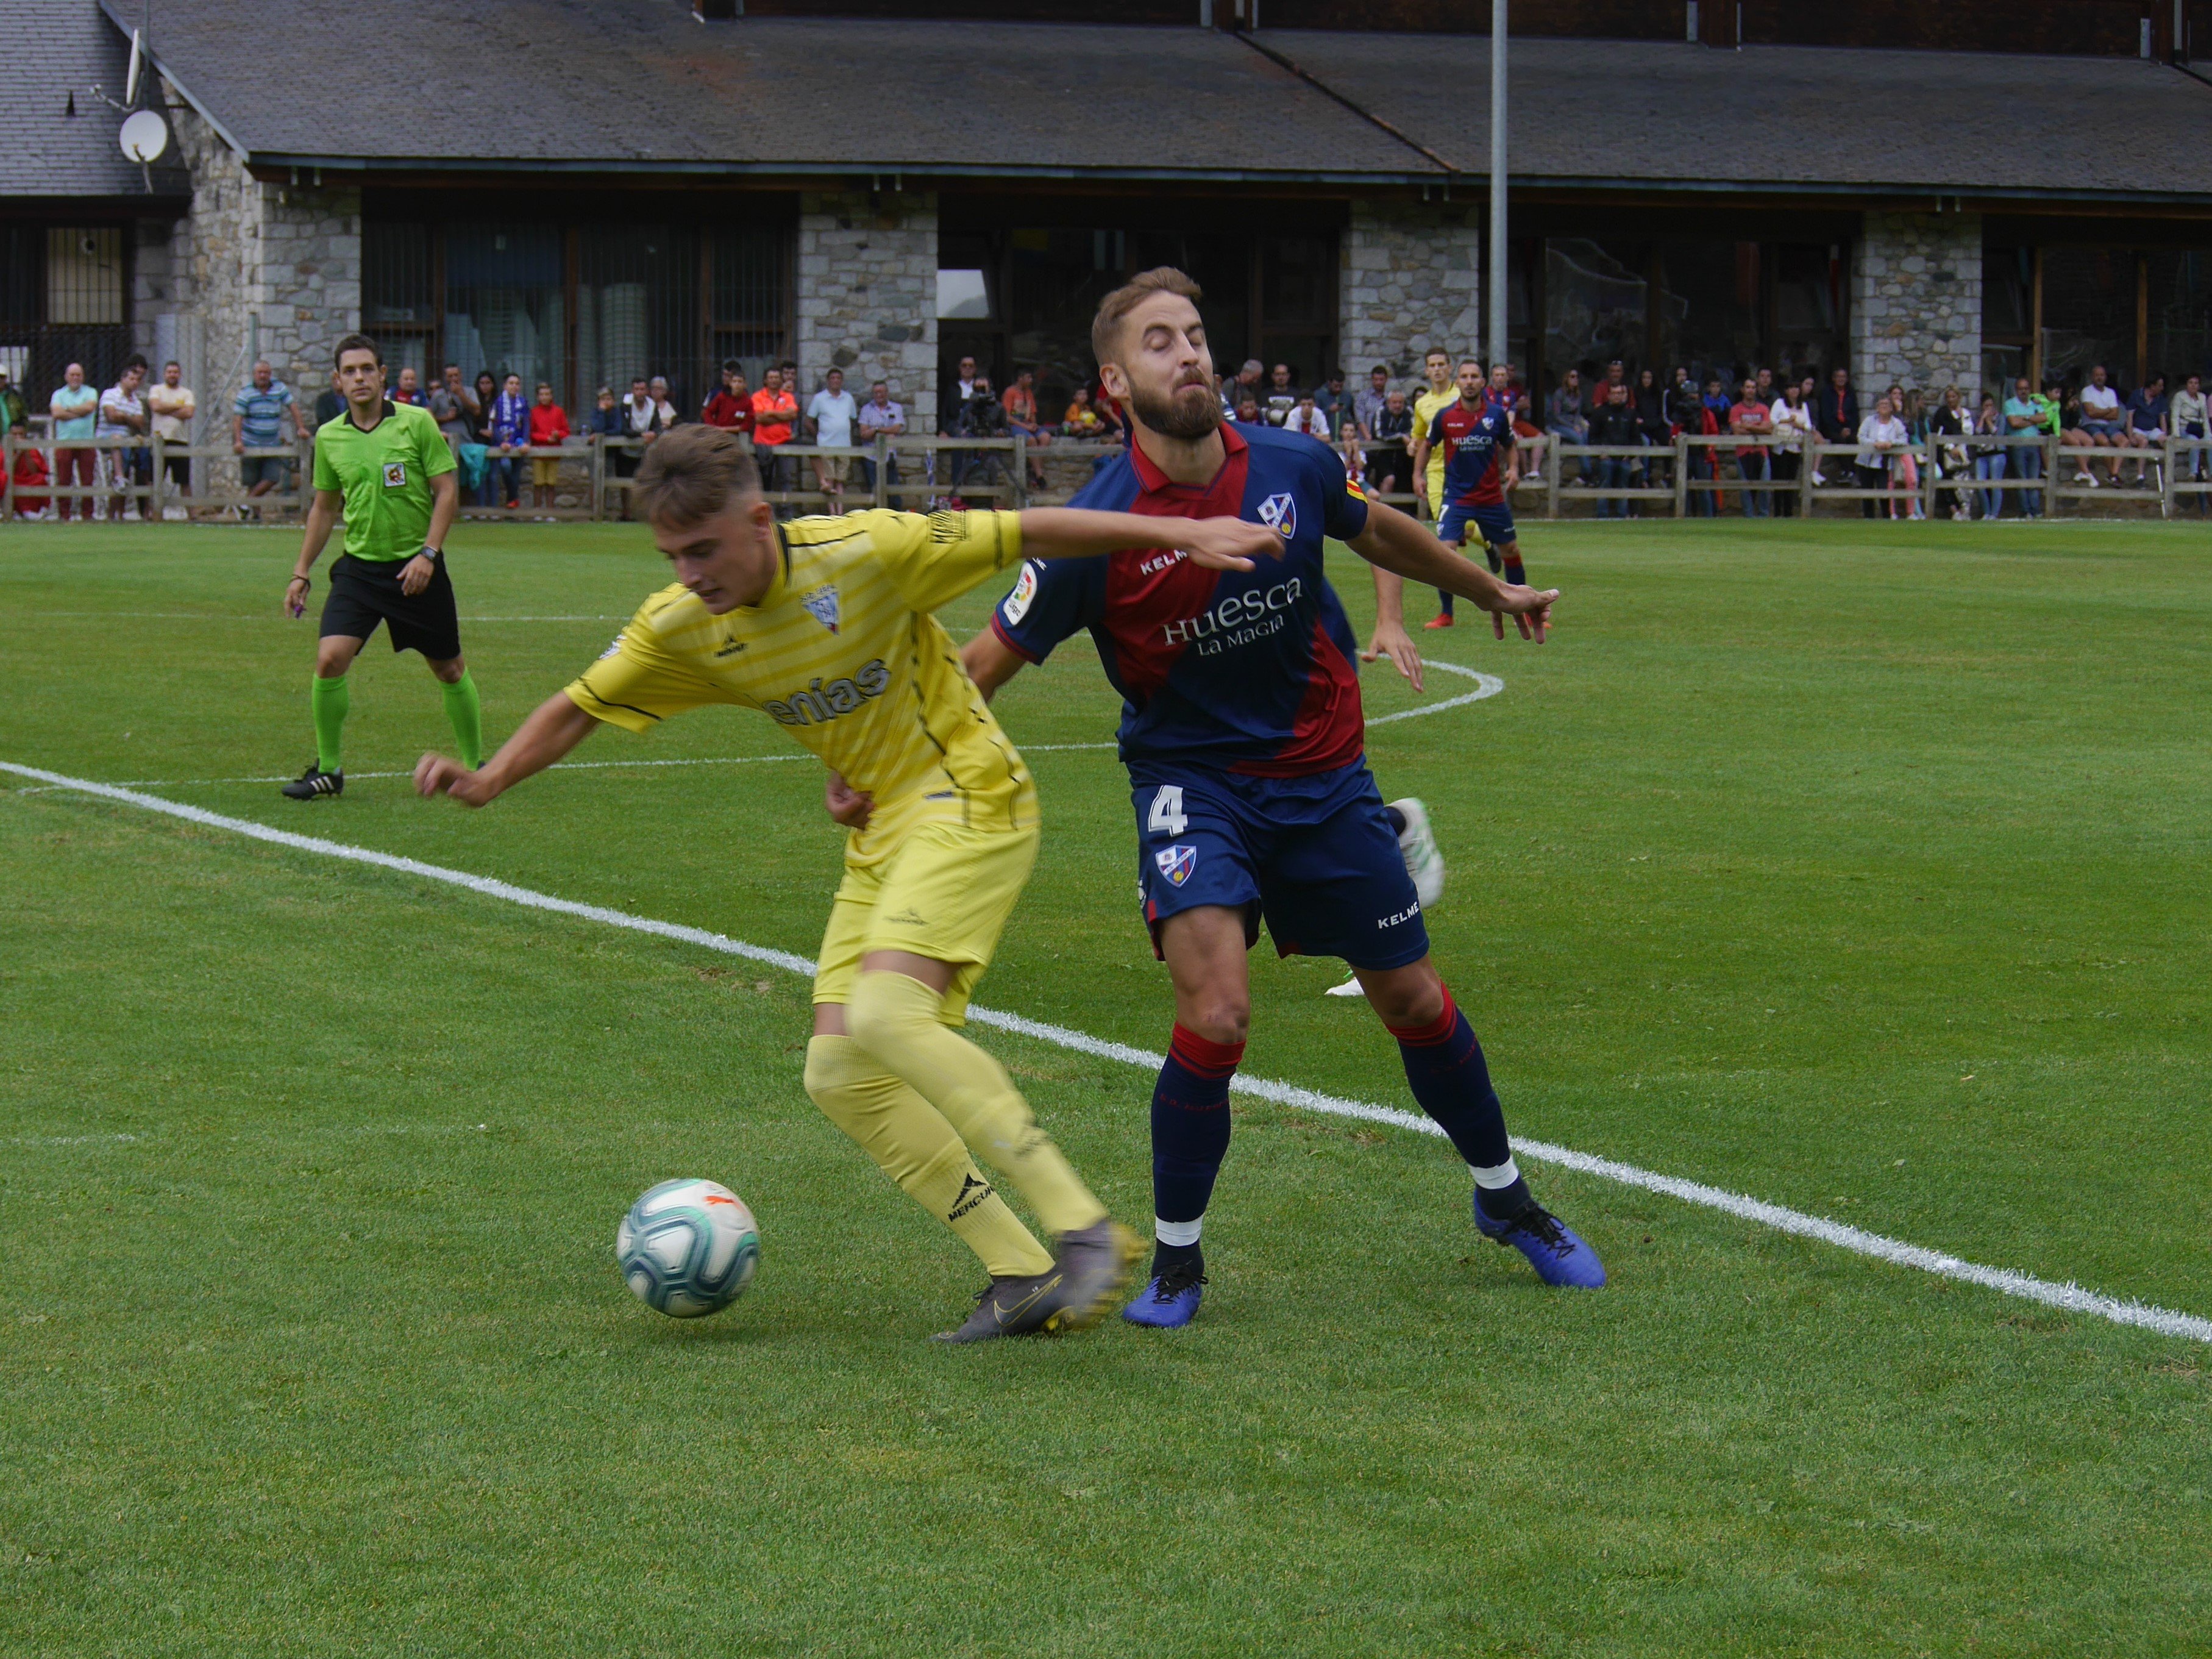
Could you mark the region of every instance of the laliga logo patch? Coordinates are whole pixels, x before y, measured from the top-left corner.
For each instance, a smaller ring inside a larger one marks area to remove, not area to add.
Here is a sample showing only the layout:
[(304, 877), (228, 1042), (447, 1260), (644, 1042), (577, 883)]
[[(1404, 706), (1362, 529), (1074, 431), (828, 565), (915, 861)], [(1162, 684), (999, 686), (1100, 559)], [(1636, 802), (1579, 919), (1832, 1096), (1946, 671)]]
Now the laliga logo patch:
[(1018, 625), (1024, 619), (1037, 593), (1039, 582), (1038, 567), (1036, 561), (1025, 561), (1015, 587), (1001, 607), (1004, 619), (1010, 625)]
[(1295, 536), (1297, 530), (1297, 517), (1294, 499), (1291, 494), (1286, 492), (1270, 495), (1257, 508), (1257, 515), (1261, 521), (1287, 539)]
[(405, 464), (401, 461), (389, 461), (383, 464), (383, 480), (385, 487), (391, 489), (404, 488), (407, 484), (407, 473)]
[(801, 601), (805, 609), (830, 632), (836, 634), (839, 631), (841, 608), (838, 589), (833, 585), (815, 590), (803, 596)]
[(1155, 853), (1155, 863), (1161, 874), (1174, 886), (1179, 887), (1186, 882), (1194, 870), (1199, 849), (1188, 845), (1175, 845)]

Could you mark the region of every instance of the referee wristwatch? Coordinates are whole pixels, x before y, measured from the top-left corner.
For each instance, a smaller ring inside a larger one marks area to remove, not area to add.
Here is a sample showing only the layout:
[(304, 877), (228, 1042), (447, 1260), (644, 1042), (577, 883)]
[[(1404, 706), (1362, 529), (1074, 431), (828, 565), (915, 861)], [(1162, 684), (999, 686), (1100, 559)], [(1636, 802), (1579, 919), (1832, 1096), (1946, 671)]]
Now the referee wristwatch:
[(442, 550), (426, 542), (420, 549), (419, 556), (428, 557), (435, 563), (442, 560)]

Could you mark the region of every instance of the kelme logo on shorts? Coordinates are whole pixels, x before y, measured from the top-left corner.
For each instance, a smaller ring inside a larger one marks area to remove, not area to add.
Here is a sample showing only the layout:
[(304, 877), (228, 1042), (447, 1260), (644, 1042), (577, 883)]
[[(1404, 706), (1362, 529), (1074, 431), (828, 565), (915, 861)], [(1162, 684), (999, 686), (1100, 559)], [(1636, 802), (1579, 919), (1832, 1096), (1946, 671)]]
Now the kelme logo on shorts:
[(405, 462), (394, 460), (383, 463), (383, 485), (388, 489), (398, 489), (406, 487), (408, 480)]
[(821, 724), (859, 709), (867, 701), (881, 695), (888, 686), (889, 674), (882, 658), (869, 661), (855, 675), (826, 682), (817, 677), (805, 690), (791, 694), (787, 699), (771, 699), (762, 706), (777, 723), (790, 726)]

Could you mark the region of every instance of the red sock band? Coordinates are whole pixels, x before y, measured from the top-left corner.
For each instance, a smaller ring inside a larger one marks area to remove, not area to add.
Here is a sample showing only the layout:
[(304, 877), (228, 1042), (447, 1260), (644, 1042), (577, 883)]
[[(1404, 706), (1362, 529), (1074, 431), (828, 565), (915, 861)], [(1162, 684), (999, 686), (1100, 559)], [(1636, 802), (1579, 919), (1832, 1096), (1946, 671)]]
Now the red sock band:
[(1400, 1042), (1414, 1046), (1438, 1046), (1449, 1039), (1455, 1028), (1458, 1018), (1456, 1005), (1448, 987), (1441, 987), (1443, 997), (1443, 1009), (1433, 1022), (1419, 1027), (1385, 1026)]
[(1217, 1043), (1188, 1029), (1177, 1022), (1173, 1028), (1170, 1052), (1183, 1066), (1198, 1076), (1212, 1078), (1225, 1077), (1233, 1074), (1241, 1062), (1246, 1046), (1243, 1040), (1229, 1044)]

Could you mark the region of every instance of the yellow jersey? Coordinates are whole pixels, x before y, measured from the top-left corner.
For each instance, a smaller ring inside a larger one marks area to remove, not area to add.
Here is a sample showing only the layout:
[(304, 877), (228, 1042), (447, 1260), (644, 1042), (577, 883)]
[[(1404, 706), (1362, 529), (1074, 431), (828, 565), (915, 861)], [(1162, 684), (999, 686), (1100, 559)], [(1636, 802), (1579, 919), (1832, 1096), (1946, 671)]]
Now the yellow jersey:
[[(1455, 382), (1449, 385), (1441, 394), (1432, 389), (1421, 392), (1413, 403), (1413, 430), (1416, 439), (1426, 437), (1437, 412), (1458, 400), (1460, 394)], [(1426, 497), (1431, 510), (1440, 514), (1445, 469), (1444, 445), (1432, 444), (1425, 464)]]
[(712, 702), (762, 710), (876, 803), (868, 827), (848, 839), (848, 863), (879, 862), (917, 825), (943, 823), (1007, 832), (1034, 827), (1041, 820), (1033, 778), (964, 669), (956, 646), (932, 611), (1020, 561), (1018, 515), (1012, 512), (917, 513), (874, 509), (842, 516), (801, 517), (781, 524), (781, 561), (773, 585), (758, 603), (716, 616), (680, 584), (650, 595), (603, 656), (565, 689), (593, 717), (641, 734), (670, 716)]

